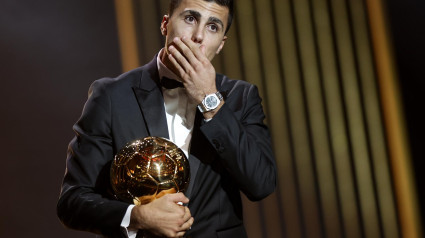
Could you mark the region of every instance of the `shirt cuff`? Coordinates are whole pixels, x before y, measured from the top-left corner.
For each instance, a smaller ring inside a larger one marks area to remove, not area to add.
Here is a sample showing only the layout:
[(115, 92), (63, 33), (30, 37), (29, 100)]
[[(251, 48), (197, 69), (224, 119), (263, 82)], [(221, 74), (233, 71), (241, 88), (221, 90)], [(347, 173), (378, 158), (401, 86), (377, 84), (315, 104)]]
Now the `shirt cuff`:
[(128, 228), (130, 224), (131, 213), (133, 208), (136, 206), (134, 205), (129, 205), (125, 214), (122, 220), (121, 224), (121, 228), (124, 234), (128, 238), (135, 238), (137, 234), (138, 230), (128, 229)]

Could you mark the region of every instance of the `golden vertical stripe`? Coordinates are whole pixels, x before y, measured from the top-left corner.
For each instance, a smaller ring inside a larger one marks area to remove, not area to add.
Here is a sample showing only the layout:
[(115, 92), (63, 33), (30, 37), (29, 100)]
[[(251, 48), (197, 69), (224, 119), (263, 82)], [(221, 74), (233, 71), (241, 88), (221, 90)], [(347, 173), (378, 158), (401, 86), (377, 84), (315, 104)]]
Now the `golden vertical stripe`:
[(255, 202), (251, 202), (245, 195), (242, 196), (243, 208), (244, 224), (247, 232), (248, 233), (250, 238), (261, 237), (263, 237), (261, 224), (260, 217), (261, 219), (259, 207), (259, 203)]
[(161, 37), (166, 37), (161, 35), (160, 24), (161, 26), (162, 17), (158, 18), (156, 6), (156, 2), (152, 1), (139, 0), (139, 4), (140, 8), (136, 10), (139, 12), (140, 20), (139, 24), (140, 24), (145, 34), (140, 34), (140, 36), (143, 40), (142, 39), (143, 47), (141, 53), (140, 57), (143, 61), (142, 63), (144, 64), (150, 61), (159, 51), (163, 46), (161, 41)]
[[(271, 133), (274, 145), (274, 152), (277, 159), (277, 163), (279, 164), (281, 159), (285, 156), (284, 146), (282, 146), (282, 142), (287, 140), (287, 133), (285, 133), (286, 123), (284, 123), (286, 116), (284, 112), (284, 104), (282, 88), (282, 82), (280, 79), (280, 75), (278, 62), (277, 47), (274, 35), (276, 34), (273, 25), (273, 19), (271, 14), (272, 8), (269, 1), (259, 0), (255, 0), (255, 11), (257, 15), (258, 30), (260, 53), (262, 55), (263, 77), (263, 83), (264, 87), (267, 91), (264, 98), (263, 105), (273, 105), (273, 110), (268, 111), (268, 121), (272, 129)], [(265, 216), (264, 217), (265, 221), (264, 222), (268, 237), (282, 237), (281, 230), (281, 224), (279, 220), (279, 212), (277, 208), (277, 198), (275, 194), (262, 201)]]
[(385, 19), (384, 7), (382, 1), (378, 0), (366, 0), (368, 11), (372, 38), (372, 42), (376, 58), (375, 59), (379, 85), (381, 93), (381, 101), (383, 109), (384, 118), (387, 135), (388, 146), (390, 154), (393, 177), (401, 227), (402, 237), (417, 238), (422, 237), (422, 232), (420, 224), (420, 216), (414, 183), (413, 172), (409, 152), (404, 119), (402, 115), (402, 110), (401, 101), (396, 80), (396, 72), (391, 44)]
[(336, 171), (336, 179), (338, 182), (338, 188), (341, 207), (342, 219), (342, 225), (345, 231), (345, 236), (349, 238), (356, 238), (361, 236), (360, 227), (358, 220), (359, 215), (356, 208), (355, 191), (353, 176), (351, 171), (348, 139), (344, 127), (344, 120), (342, 100), (338, 85), (337, 65), (333, 48), (334, 42), (332, 38), (332, 32), (329, 11), (325, 0), (314, 1), (315, 17), (315, 21), (318, 32), (318, 39), (319, 51), (322, 67), (324, 89), (326, 103), (328, 110), (330, 138)]
[[(355, 190), (352, 172), (351, 171), (348, 139), (344, 127), (344, 120), (342, 100), (338, 85), (337, 65), (333, 48), (334, 42), (332, 37), (332, 33), (330, 15), (326, 0), (313, 1), (314, 17), (314, 21), (316, 26), (317, 32), (320, 60), (322, 68), (322, 74), (324, 89), (324, 94), (328, 112), (329, 124), (330, 142), (332, 145), (332, 153), (334, 160), (336, 171), (336, 178), (338, 186), (338, 196), (340, 200), (341, 207), (342, 221), (341, 227), (337, 228), (327, 228), (327, 230), (331, 229), (335, 229), (331, 234), (336, 234), (342, 230), (345, 230), (345, 237), (350, 238), (356, 238), (361, 237), (360, 226), (358, 219), (359, 215), (356, 208)], [(342, 235), (338, 236), (334, 235), (329, 235), (329, 237), (342, 237)], [(324, 213), (330, 212), (324, 209)]]
[[(317, 70), (315, 63), (309, 60), (315, 60), (314, 50), (314, 44), (312, 41), (312, 30), (309, 17), (310, 17), (308, 2), (304, 0), (293, 0), (295, 20), (295, 26), (298, 34), (299, 54), (303, 74), (304, 78), (302, 77), (291, 79), (288, 78), (288, 88), (292, 90), (288, 92), (290, 109), (291, 123), (294, 130), (293, 135), (295, 142), (295, 152), (300, 190), (301, 194), (302, 208), (303, 216), (306, 228), (305, 231), (307, 237), (322, 237), (321, 217), (319, 211), (319, 198), (317, 192), (315, 170), (313, 160), (315, 151), (310, 148), (315, 145), (310, 144), (310, 140), (308, 115), (305, 111), (305, 109), (311, 110), (313, 105), (311, 105), (312, 101), (317, 99), (315, 90), (320, 90), (320, 85), (317, 89), (312, 88), (312, 84), (317, 83), (318, 79)], [(314, 130), (319, 128), (312, 128), (318, 124), (309, 127)], [(304, 95), (303, 85), (305, 88), (305, 100)], [(312, 118), (311, 122), (316, 124)], [(320, 116), (315, 118), (320, 120)], [(313, 96), (307, 94), (313, 93)], [(313, 143), (316, 142), (313, 138)]]
[(341, 68), (342, 82), (343, 90), (346, 104), (348, 124), (352, 149), (353, 161), (357, 183), (358, 193), (365, 237), (371, 238), (380, 237), (379, 222), (379, 217), (377, 211), (377, 205), (375, 201), (373, 182), (371, 171), (370, 158), (367, 149), (367, 142), (364, 122), (363, 121), (361, 103), (361, 96), (359, 92), (358, 83), (359, 78), (355, 68), (354, 53), (352, 47), (352, 39), (349, 30), (350, 28), (347, 16), (347, 7), (344, 2), (337, 0), (332, 1), (333, 12), (335, 16), (335, 23), (338, 52)]
[(244, 62), (246, 79), (245, 80), (258, 86), (260, 92), (263, 96), (265, 91), (264, 91), (261, 80), (261, 73), (259, 69), (259, 65), (261, 65), (258, 54), (256, 33), (257, 32), (253, 31), (255, 24), (255, 20), (253, 17), (253, 7), (250, 1), (247, 1), (243, 4), (239, 4), (236, 8), (238, 20), (241, 24), (239, 26), (241, 34), (241, 39), (240, 43), (242, 46), (242, 61)]
[[(282, 222), (280, 219), (280, 211), (278, 205), (279, 201), (277, 195), (276, 191), (263, 200), (261, 202), (263, 215), (264, 219), (263, 224), (265, 224), (264, 230), (265, 228), (267, 235), (267, 237), (271, 238), (278, 237), (285, 237), (283, 236), (281, 226), (282, 228)], [(256, 236), (252, 236), (253, 238)], [(264, 237), (265, 235), (261, 236)]]
[(124, 72), (135, 68), (140, 65), (138, 53), (137, 41), (135, 27), (135, 21), (133, 11), (132, 0), (115, 0), (115, 5), (117, 22), (119, 39), (121, 55), (122, 64), (122, 68)]
[[(295, 238), (299, 237), (303, 237), (303, 225), (301, 219), (300, 202), (297, 195), (297, 188), (295, 167), (291, 152), (289, 136), (289, 132), (285, 131), (286, 139), (281, 141), (276, 141), (278, 147), (282, 147), (282, 150), (285, 154), (281, 157), (276, 157), (278, 161), (278, 170), (279, 188), (281, 192), (282, 202), (281, 200), (282, 206), (286, 236)], [(283, 70), (284, 79), (281, 79), (282, 82), (287, 82), (283, 88), (286, 88), (285, 95), (289, 92), (299, 90), (291, 86), (293, 85), (289, 82), (300, 79), (299, 78), (296, 50), (296, 45), (289, 1), (274, 0), (274, 6), (275, 14), (277, 17), (276, 21), (280, 48), (280, 52), (278, 52), (282, 58), (281, 67)], [(283, 124), (287, 124), (287, 119), (281, 123)], [(271, 105), (274, 111), (275, 106)]]
[(239, 49), (238, 45), (240, 41), (237, 37), (235, 24), (237, 20), (238, 19), (234, 19), (234, 21), (230, 30), (227, 34), (228, 38), (225, 43), (224, 47), (221, 53), (219, 54), (222, 54), (225, 67), (225, 71), (221, 72), (231, 78), (244, 80), (242, 77), (241, 67), (242, 61), (239, 57)]
[[(304, 2), (304, 6), (299, 21), (303, 25), (299, 31), (301, 40), (300, 47), (305, 75), (306, 94), (310, 116), (310, 121), (316, 165), (318, 177), (318, 183), (323, 211), (323, 220), (325, 235), (327, 237), (342, 237), (341, 223), (339, 217), (339, 211), (337, 199), (337, 190), (335, 184), (335, 178), (333, 172), (333, 165), (330, 148), (326, 122), (326, 118), (319, 72), (318, 58), (315, 52), (322, 52), (323, 42), (319, 43), (319, 38), (317, 44), (319, 49), (315, 49), (313, 26), (319, 36), (325, 21), (329, 30), (329, 22), (327, 19), (328, 14), (325, 2), (320, 0), (311, 2), (315, 5), (311, 7), (313, 14), (309, 12), (308, 2)], [(314, 21), (317, 25), (311, 25)], [(313, 15), (313, 20), (309, 17)], [(326, 58), (325, 61), (330, 60)]]
[(365, 9), (363, 1), (353, 0), (349, 1), (351, 11), (353, 26), (353, 30), (357, 52), (360, 77), (362, 84), (363, 99), (366, 116), (366, 123), (368, 127), (370, 142), (370, 151), (372, 156), (376, 187), (378, 204), (380, 208), (382, 226), (383, 230), (383, 236), (387, 238), (395, 237), (399, 237), (399, 231), (397, 223), (397, 213), (396, 215), (394, 196), (391, 181), (390, 169), (388, 156), (386, 148), (381, 115), (380, 111), (379, 96), (377, 95), (376, 80), (373, 67), (374, 66), (369, 39), (366, 15)]
[[(256, 47), (257, 43), (256, 41), (255, 32), (251, 29), (255, 26), (255, 22), (253, 18), (253, 8), (250, 0), (243, 4), (240, 4), (235, 8), (238, 21), (241, 22), (239, 31), (241, 32), (241, 39), (240, 43), (242, 47), (242, 60), (245, 66), (245, 73), (246, 77), (244, 80), (258, 85), (260, 93), (262, 96), (264, 91), (261, 83), (261, 74), (259, 70), (260, 61), (259, 60), (258, 51)], [(247, 233), (254, 237), (262, 237), (261, 230), (261, 223), (260, 219), (261, 217), (258, 208), (259, 204), (250, 202), (244, 197), (243, 203), (244, 207), (244, 218), (246, 225)]]
[(159, 1), (160, 8), (160, 12), (163, 14), (168, 14), (168, 9), (170, 0), (153, 0), (155, 1)]

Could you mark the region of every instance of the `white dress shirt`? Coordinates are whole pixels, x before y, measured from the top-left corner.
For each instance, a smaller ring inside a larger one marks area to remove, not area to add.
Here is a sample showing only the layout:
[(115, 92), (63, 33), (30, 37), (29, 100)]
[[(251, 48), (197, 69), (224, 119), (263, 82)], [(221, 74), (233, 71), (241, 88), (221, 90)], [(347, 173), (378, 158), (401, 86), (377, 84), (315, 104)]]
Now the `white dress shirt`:
[[(169, 139), (179, 147), (185, 154), (188, 159), (189, 157), (190, 143), (192, 135), (196, 110), (197, 105), (187, 94), (185, 88), (166, 89), (162, 88), (166, 116), (169, 136)], [(135, 205), (130, 205), (127, 210), (121, 224), (122, 229), (128, 238), (135, 238), (137, 234), (137, 230), (132, 230), (128, 229), (130, 222), (131, 212), (134, 206)], [(159, 78), (165, 77), (176, 80), (179, 78), (161, 62), (160, 55), (163, 50), (162, 48), (157, 57), (157, 65), (159, 74)]]

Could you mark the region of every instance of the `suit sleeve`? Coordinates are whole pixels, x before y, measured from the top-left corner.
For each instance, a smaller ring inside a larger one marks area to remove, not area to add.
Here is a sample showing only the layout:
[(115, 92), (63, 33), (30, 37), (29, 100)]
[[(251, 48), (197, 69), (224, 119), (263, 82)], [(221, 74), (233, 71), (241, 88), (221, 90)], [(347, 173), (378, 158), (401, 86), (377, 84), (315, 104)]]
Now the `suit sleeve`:
[(106, 191), (109, 184), (109, 170), (113, 155), (111, 131), (111, 108), (110, 100), (105, 89), (105, 80), (95, 81), (89, 91), (89, 97), (84, 107), (83, 112), (80, 118), (73, 128), (76, 134), (73, 140), (69, 144), (65, 175), (63, 181), (61, 193), (57, 206), (57, 212), (60, 219), (64, 225), (70, 228), (104, 234), (105, 236), (121, 237), (120, 224), (129, 204), (114, 200), (109, 197)]
[(215, 149), (223, 165), (249, 199), (254, 201), (263, 199), (274, 191), (276, 186), (276, 166), (272, 149), (270, 135), (267, 126), (262, 122), (265, 118), (257, 88), (253, 85), (250, 85), (246, 94), (241, 94), (238, 100), (243, 102), (242, 111), (241, 115), (236, 115), (233, 108), (230, 108), (232, 104), (226, 102), (217, 113), (212, 120), (202, 125), (201, 129), (203, 133)]

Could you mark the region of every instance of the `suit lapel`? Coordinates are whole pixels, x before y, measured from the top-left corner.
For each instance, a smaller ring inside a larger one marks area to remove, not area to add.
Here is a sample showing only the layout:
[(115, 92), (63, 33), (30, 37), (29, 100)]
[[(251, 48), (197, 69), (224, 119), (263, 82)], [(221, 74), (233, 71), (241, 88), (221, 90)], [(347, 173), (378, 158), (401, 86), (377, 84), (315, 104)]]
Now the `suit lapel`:
[[(168, 129), (165, 112), (164, 101), (159, 84), (158, 72), (153, 72), (153, 70), (148, 71), (144, 70), (142, 74), (142, 78), (139, 87), (133, 87), (133, 90), (137, 99), (145, 124), (146, 129), (148, 132), (149, 136), (157, 136), (169, 139)], [(205, 146), (205, 140), (200, 129), (203, 116), (197, 109), (196, 113), (191, 142), (191, 147), (189, 156), (189, 160), (191, 177), (188, 188), (185, 193), (189, 198), (193, 189), (198, 169), (201, 163), (198, 157), (201, 157), (202, 150)], [(194, 148), (194, 154), (192, 154), (192, 148)]]
[(142, 70), (142, 75), (139, 87), (133, 87), (133, 90), (137, 99), (145, 124), (149, 136), (156, 136), (165, 138), (169, 139), (168, 129), (165, 112), (163, 96), (159, 86), (159, 79), (158, 72), (156, 64), (156, 58), (146, 65), (146, 70)]

